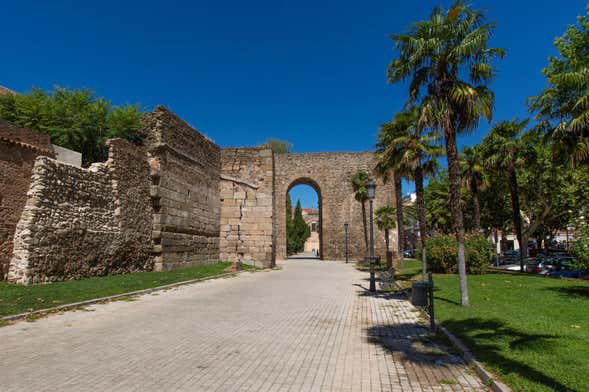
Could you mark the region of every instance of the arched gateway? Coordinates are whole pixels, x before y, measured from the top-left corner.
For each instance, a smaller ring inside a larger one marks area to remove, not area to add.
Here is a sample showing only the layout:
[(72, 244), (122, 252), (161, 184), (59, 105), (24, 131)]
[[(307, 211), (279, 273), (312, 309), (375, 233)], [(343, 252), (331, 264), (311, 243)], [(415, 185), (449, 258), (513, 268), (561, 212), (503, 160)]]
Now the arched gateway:
[[(14, 175), (20, 176), (19, 187), (11, 190), (5, 202), (13, 203), (14, 211), (6, 217), (8, 224), (4, 234), (5, 257), (0, 257), (0, 277), (19, 283), (32, 283), (147, 270), (171, 270), (219, 261), (238, 261), (268, 268), (286, 257), (286, 194), (296, 184), (310, 184), (318, 193), (320, 204), (321, 255), (323, 259), (344, 259), (346, 246), (344, 224), (349, 223), (349, 255), (351, 260), (361, 260), (368, 254), (364, 233), (361, 203), (355, 200), (351, 179), (360, 169), (372, 174), (375, 164), (374, 153), (344, 153), (274, 154), (268, 146), (221, 148), (164, 107), (159, 106), (142, 120), (143, 146), (135, 146), (122, 140), (109, 141), (109, 161), (93, 165), (90, 169), (80, 168), (46, 157), (34, 158), (41, 153), (52, 155), (48, 150), (35, 147), (35, 131), (14, 130), (12, 125), (0, 125), (1, 163), (8, 169), (0, 172), (0, 183), (12, 184)], [(394, 203), (394, 185), (378, 180), (374, 208)], [(376, 256), (385, 255), (384, 233), (375, 229)], [(21, 161), (26, 154), (26, 165)]]
[[(288, 191), (295, 185), (304, 184), (312, 186), (317, 192), (319, 199), (321, 235), (321, 259), (340, 260), (345, 259), (345, 235), (344, 224), (349, 222), (349, 257), (353, 260), (363, 259), (366, 255), (361, 203), (355, 200), (350, 178), (361, 169), (372, 174), (375, 164), (374, 154), (370, 152), (349, 153), (343, 152), (328, 153), (280, 154), (274, 155), (274, 188), (276, 260), (286, 259), (286, 223), (285, 202)], [(377, 190), (374, 202), (374, 210), (386, 204), (394, 205), (394, 189), (391, 182), (384, 184), (377, 179)], [(385, 252), (384, 233), (375, 227), (375, 245), (376, 255), (384, 258)], [(366, 202), (367, 224), (369, 208)]]

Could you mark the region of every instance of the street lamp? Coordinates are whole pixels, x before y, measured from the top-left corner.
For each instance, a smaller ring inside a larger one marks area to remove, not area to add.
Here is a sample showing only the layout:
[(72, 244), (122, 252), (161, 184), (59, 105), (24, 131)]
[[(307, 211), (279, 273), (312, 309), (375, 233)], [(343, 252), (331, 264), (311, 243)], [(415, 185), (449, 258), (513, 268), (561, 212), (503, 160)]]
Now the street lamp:
[(374, 241), (373, 218), (373, 201), (375, 197), (376, 184), (373, 179), (369, 179), (366, 183), (367, 197), (369, 201), (370, 209), (370, 286), (369, 290), (372, 292), (376, 292), (375, 277), (375, 265), (376, 261), (374, 255)]
[(349, 225), (348, 223), (344, 223), (345, 233), (345, 254), (346, 262), (347, 264), (349, 259), (348, 248), (348, 231)]

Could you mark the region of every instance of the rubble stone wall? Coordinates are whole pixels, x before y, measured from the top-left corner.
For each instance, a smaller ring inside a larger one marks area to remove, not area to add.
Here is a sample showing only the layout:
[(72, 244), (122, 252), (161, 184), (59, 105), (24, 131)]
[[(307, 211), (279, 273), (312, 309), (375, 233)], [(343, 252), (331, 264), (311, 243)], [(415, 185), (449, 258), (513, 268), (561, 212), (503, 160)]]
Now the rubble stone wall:
[(0, 120), (0, 280), (5, 279), (13, 250), (13, 239), (17, 224), (20, 218), (27, 200), (27, 192), (30, 185), (31, 173), (36, 157), (43, 155), (54, 157), (49, 136), (15, 126), (8, 122)]
[[(376, 196), (374, 202), (374, 211), (384, 205), (394, 205), (394, 188), (391, 182), (385, 184), (373, 173), (376, 162), (374, 154), (370, 152), (349, 153), (338, 152), (333, 153), (281, 154), (275, 155), (275, 195), (276, 217), (276, 259), (281, 260), (286, 258), (286, 220), (285, 203), (287, 193), (294, 185), (305, 184), (314, 188), (318, 194), (320, 211), (320, 254), (322, 259), (345, 260), (345, 236), (344, 223), (349, 223), (348, 246), (349, 257), (353, 260), (361, 260), (369, 254), (365, 242), (361, 203), (355, 200), (351, 179), (360, 169), (372, 175), (377, 182)], [(384, 234), (374, 226), (375, 254), (384, 260), (386, 250)], [(368, 200), (365, 204), (367, 226), (369, 231), (369, 205)], [(392, 233), (394, 239), (396, 234)]]
[(149, 189), (149, 167), (145, 151), (122, 140), (117, 139), (109, 141), (109, 160), (105, 163), (93, 164), (89, 169), (83, 169), (45, 157), (37, 158), (33, 170), (25, 207), (16, 229), (14, 240), (14, 251), (8, 273), (8, 280), (25, 284), (148, 270), (153, 269), (153, 262), (150, 256), (152, 216)]
[(144, 142), (151, 156), (151, 195), (154, 203), (153, 240), (153, 250), (156, 270), (167, 270), (217, 262), (219, 258), (219, 236), (220, 214), (219, 186), (221, 166), (221, 152), (218, 146), (163, 106), (159, 106), (144, 118), (143, 125)]
[(221, 205), (220, 246), (220, 259), (226, 261), (238, 261), (257, 266), (272, 267), (274, 262), (274, 207), (273, 200), (274, 178), (274, 163), (272, 150), (266, 147), (256, 148), (230, 148), (222, 149), (221, 156), (222, 164), (220, 190)]

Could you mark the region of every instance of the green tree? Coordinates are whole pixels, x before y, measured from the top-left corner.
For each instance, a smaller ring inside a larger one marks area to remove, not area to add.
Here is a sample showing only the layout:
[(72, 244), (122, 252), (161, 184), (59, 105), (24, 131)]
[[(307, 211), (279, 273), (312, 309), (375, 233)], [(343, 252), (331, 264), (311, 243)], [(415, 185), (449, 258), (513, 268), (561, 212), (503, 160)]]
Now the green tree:
[(361, 203), (364, 235), (365, 245), (365, 250), (368, 251), (368, 234), (367, 227), (366, 208), (365, 204), (368, 196), (366, 186), (366, 184), (369, 178), (369, 174), (361, 169), (352, 177), (351, 181), (354, 193), (355, 200)]
[(542, 71), (548, 81), (548, 87), (537, 96), (529, 99), (530, 110), (535, 113), (541, 129), (545, 131), (554, 142), (553, 147), (557, 154), (567, 159), (575, 165), (581, 164), (589, 165), (589, 57), (588, 53), (589, 43), (589, 18), (585, 15), (577, 17), (577, 23), (569, 26), (563, 35), (555, 40), (555, 45), (560, 55), (548, 58), (548, 66)]
[[(394, 207), (386, 205), (376, 210), (375, 215), (375, 220), (378, 228), (384, 231), (385, 237), (386, 248), (387, 256), (390, 252), (390, 245), (389, 232), (396, 227), (396, 210)], [(387, 265), (388, 268), (392, 267), (392, 265)], [(387, 264), (389, 261), (389, 257), (387, 257)]]
[(482, 143), (486, 164), (491, 170), (501, 171), (505, 173), (511, 198), (512, 217), (515, 232), (520, 248), (520, 268), (523, 273), (524, 270), (523, 259), (527, 251), (527, 242), (523, 243), (522, 230), (522, 225), (519, 190), (516, 168), (522, 164), (522, 146), (520, 142), (519, 137), (522, 131), (527, 124), (529, 120), (519, 121), (515, 120), (513, 121), (503, 121), (495, 125), (484, 139)]
[(8, 94), (0, 96), (0, 117), (17, 125), (49, 134), (53, 143), (80, 152), (83, 157), (83, 164), (87, 166), (94, 162), (104, 161), (107, 156), (106, 140), (110, 138), (123, 138), (135, 143), (141, 143), (139, 132), (141, 118), (143, 114), (138, 105), (114, 106), (104, 99), (95, 97), (91, 90), (55, 87), (53, 91), (46, 92), (40, 89), (34, 89), (26, 94)]
[(412, 177), (415, 183), (417, 212), (420, 232), (422, 267), (422, 276), (424, 280), (427, 270), (427, 265), (425, 247), (427, 236), (424, 195), (424, 178), (434, 173), (437, 164), (436, 157), (442, 154), (441, 148), (436, 145), (437, 137), (433, 135), (423, 135), (417, 125), (418, 108), (414, 107), (404, 112), (398, 113), (388, 126), (383, 129), (380, 137), (383, 147), (379, 154), (386, 160), (390, 161), (398, 171), (406, 173)]
[(270, 147), (275, 154), (282, 154), (291, 152), (292, 146), (293, 145), (289, 142), (278, 139), (273, 138), (268, 140), (265, 144)]
[(418, 123), (421, 127), (427, 128), (440, 132), (444, 135), (448, 164), (450, 204), (458, 247), (458, 268), (460, 279), (461, 302), (465, 307), (469, 304), (465, 261), (463, 213), (460, 206), (461, 191), (460, 170), (456, 138), (458, 133), (475, 129), (482, 117), (491, 120), (494, 96), (487, 86), (494, 76), (492, 60), (504, 56), (504, 50), (497, 48), (489, 48), (488, 44), (493, 32), (494, 25), (485, 22), (484, 12), (470, 8), (462, 0), (458, 0), (446, 11), (439, 7), (434, 8), (428, 20), (415, 22), (405, 34), (397, 34), (391, 36), (399, 53), (398, 57), (389, 64), (388, 71), (388, 80), (392, 83), (410, 79), (408, 105), (420, 100), (421, 108)]
[(479, 148), (475, 146), (476, 147), (466, 147), (464, 148), (460, 157), (461, 174), (463, 181), (463, 185), (467, 188), (470, 193), (473, 210), (473, 230), (480, 233), (481, 227), (481, 213), (479, 199), (479, 193), (488, 183), (483, 167), (483, 159)]

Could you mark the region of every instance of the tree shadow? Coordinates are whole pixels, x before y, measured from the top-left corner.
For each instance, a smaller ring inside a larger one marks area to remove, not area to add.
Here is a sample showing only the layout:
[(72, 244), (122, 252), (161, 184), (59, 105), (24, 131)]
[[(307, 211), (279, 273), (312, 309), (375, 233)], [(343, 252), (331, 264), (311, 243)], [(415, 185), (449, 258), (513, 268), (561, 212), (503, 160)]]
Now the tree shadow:
[(523, 350), (537, 352), (541, 355), (551, 351), (558, 343), (554, 340), (559, 336), (543, 334), (526, 333), (509, 326), (497, 319), (470, 318), (463, 320), (445, 320), (442, 325), (460, 337), (464, 344), (471, 349), (478, 359), (500, 370), (503, 374), (516, 373), (521, 377), (548, 387), (560, 392), (571, 392), (575, 390), (564, 385), (558, 380), (527, 364), (505, 356), (505, 350), (499, 343), (503, 341), (508, 341), (509, 350)]
[(589, 298), (589, 286), (577, 285), (576, 286), (560, 287), (549, 287), (545, 289), (557, 292), (565, 296), (569, 296)]
[(434, 367), (446, 367), (450, 365), (461, 365), (465, 363), (460, 356), (449, 346), (444, 343), (440, 337), (432, 333), (430, 329), (420, 324), (410, 323), (402, 323), (404, 324), (384, 325), (374, 326), (366, 329), (367, 335), (367, 341), (381, 347), (395, 358), (395, 360), (408, 361), (412, 363)]

